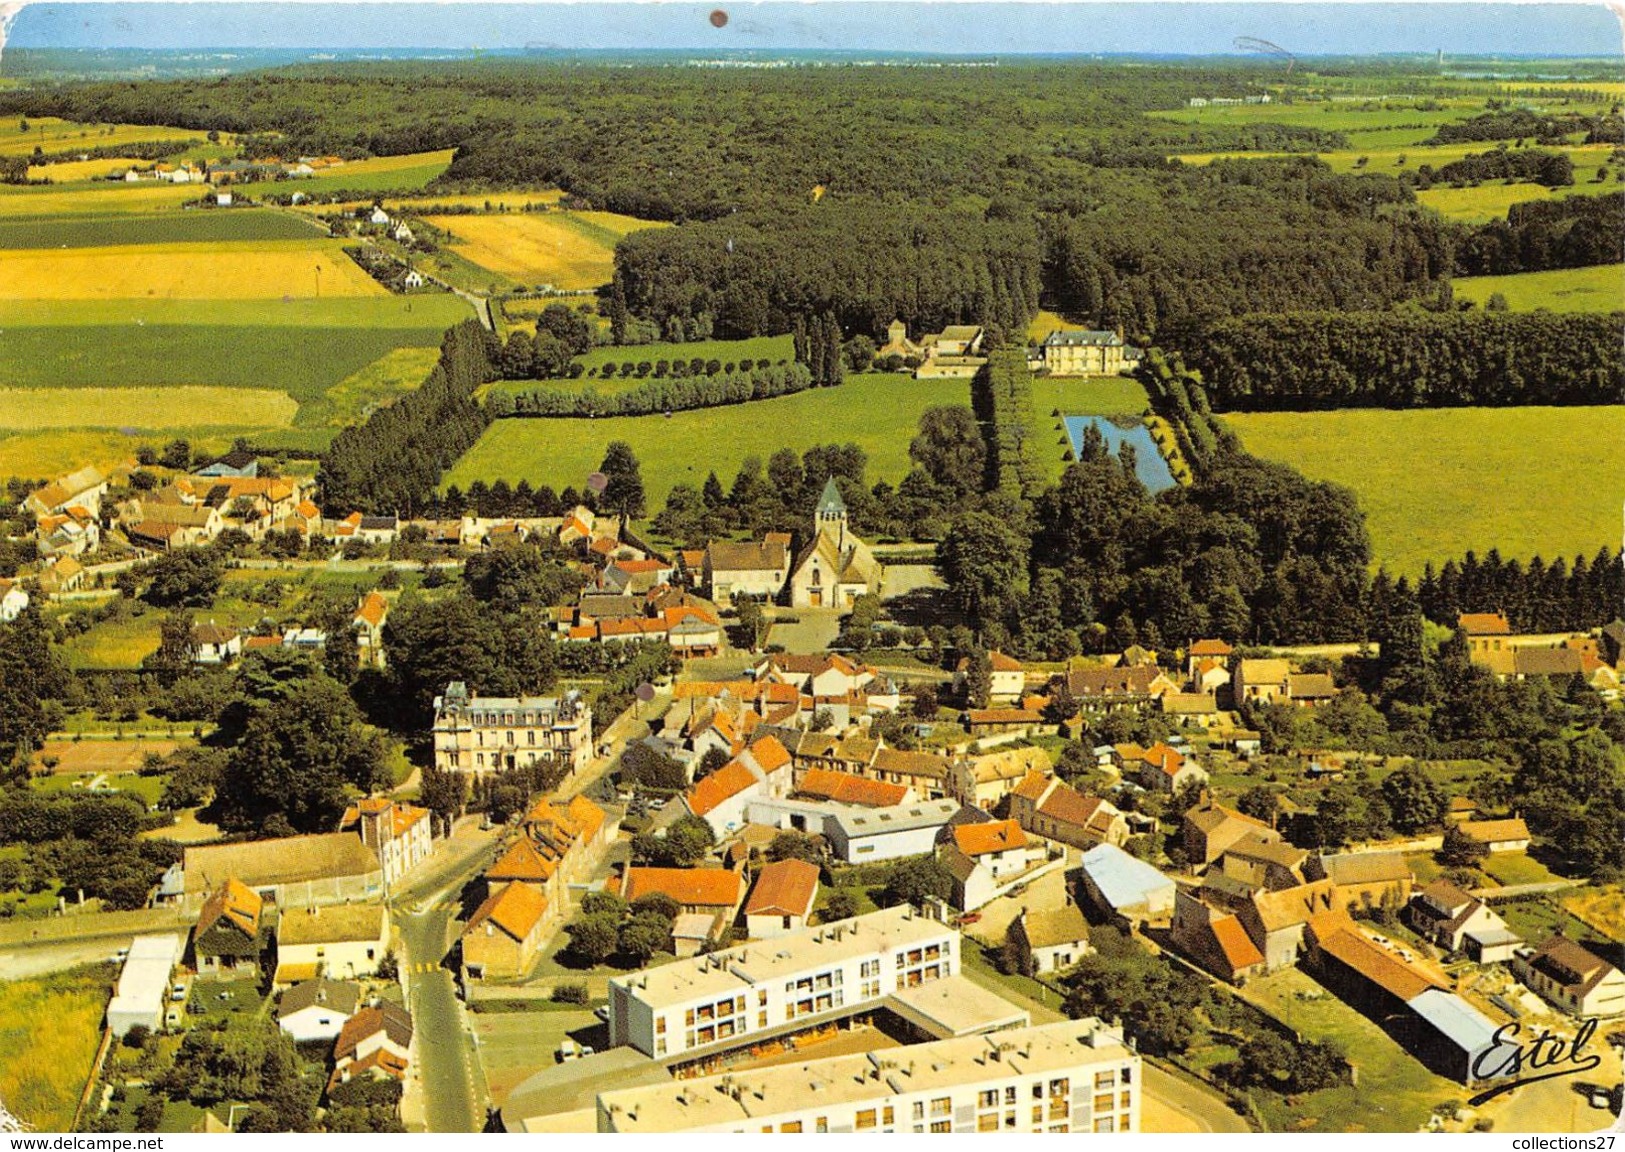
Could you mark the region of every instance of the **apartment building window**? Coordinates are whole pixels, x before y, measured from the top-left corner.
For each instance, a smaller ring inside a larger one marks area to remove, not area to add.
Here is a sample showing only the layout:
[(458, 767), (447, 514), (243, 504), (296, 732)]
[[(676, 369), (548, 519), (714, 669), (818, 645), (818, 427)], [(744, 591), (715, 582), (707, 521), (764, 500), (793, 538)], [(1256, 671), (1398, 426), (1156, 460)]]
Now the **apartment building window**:
[(878, 976), (880, 971), (880, 961), (876, 959), (862, 962), (860, 966), (860, 976), (865, 978)]
[(874, 999), (879, 997), (880, 993), (880, 984), (878, 980), (867, 980), (862, 986), (861, 993), (862, 999)]
[(656, 1024), (655, 1031), (656, 1035), (665, 1035), (667, 1031), (667, 1021), (666, 1017), (662, 1016), (656, 1019)]
[(827, 1117), (821, 1116), (816, 1118), (815, 1125), (815, 1131), (818, 1133), (828, 1133), (828, 1121)]
[(768, 1014), (765, 1009), (758, 1012), (758, 1028), (763, 1028), (767, 1027), (768, 1021)]
[(984, 1090), (979, 1093), (978, 1106), (984, 1109), (995, 1108), (998, 1104), (998, 1091), (995, 1089)]
[(1113, 1096), (1109, 1093), (1095, 1095), (1092, 1105), (1095, 1112), (1100, 1112), (1109, 1111), (1113, 1108), (1114, 1102)]
[(1115, 1131), (1114, 1117), (1108, 1116), (1097, 1118), (1094, 1122), (1093, 1129), (1095, 1133), (1111, 1133)]
[(1132, 1096), (1131, 1092), (1125, 1090), (1120, 1093), (1119, 1102), (1119, 1108), (1126, 1110), (1132, 1107)]
[(1120, 1082), (1125, 1085), (1132, 1084), (1132, 1066), (1126, 1066), (1121, 1070), (1120, 1077)]
[(667, 1054), (667, 1043), (666, 1038), (657, 1038), (655, 1045), (655, 1054), (657, 1057)]
[(1049, 1094), (1051, 1097), (1060, 1096), (1064, 1096), (1070, 1091), (1070, 1083), (1068, 1078), (1061, 1078), (1049, 1081)]
[(951, 1114), (952, 1104), (951, 1097), (942, 1097), (940, 1098), (934, 1098), (931, 1102), (931, 1112), (933, 1116), (946, 1116)]
[(759, 989), (757, 993), (757, 1001), (758, 1007), (765, 1007), (767, 1003), (767, 994), (765, 989)]
[(1111, 1071), (1100, 1072), (1095, 1075), (1094, 1086), (1096, 1090), (1107, 1089), (1115, 1087), (1115, 1072)]
[(781, 1124), (779, 1129), (781, 1133), (799, 1133), (803, 1131), (803, 1126), (801, 1121), (791, 1121)]
[(529, 745), (535, 745), (536, 741), (536, 733), (530, 730), (527, 734)]
[(997, 1113), (988, 1113), (979, 1117), (977, 1123), (977, 1132), (990, 1132), (997, 1131), (999, 1127), (999, 1119)]
[(1012, 1085), (1004, 1088), (1004, 1102), (1008, 1105), (1012, 1105), (1016, 1103), (1017, 1089)]
[(930, 1124), (929, 1130), (933, 1133), (950, 1133), (952, 1130), (951, 1122), (946, 1120), (934, 1121)]
[(924, 1110), (925, 1106), (923, 1101), (915, 1101), (912, 1105), (912, 1119), (921, 1121), (924, 1117)]
[(894, 1107), (890, 1105), (885, 1105), (882, 1111), (882, 1124), (889, 1127), (895, 1123), (895, 1116)]
[(859, 1131), (875, 1129), (877, 1123), (877, 1113), (875, 1109), (863, 1109), (856, 1112), (855, 1129)]

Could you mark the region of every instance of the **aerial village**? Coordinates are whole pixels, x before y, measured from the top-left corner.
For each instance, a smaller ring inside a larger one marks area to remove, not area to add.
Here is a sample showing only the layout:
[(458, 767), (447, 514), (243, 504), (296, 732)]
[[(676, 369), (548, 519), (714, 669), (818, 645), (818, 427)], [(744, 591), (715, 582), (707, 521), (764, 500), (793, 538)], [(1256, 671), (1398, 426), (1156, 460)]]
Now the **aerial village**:
[[(512, 1131), (1133, 1131), (1187, 1107), (1146, 1058), (1145, 1045), (1232, 1115), (1263, 1091), (1293, 1092), (1228, 1064), (1194, 1062), (1176, 1037), (1135, 1029), (1135, 1006), (1109, 997), (1144, 964), (1202, 996), (1210, 1034), (1272, 1028), (1304, 1055), (1303, 1091), (1353, 1082), (1350, 1055), (1293, 1027), (1294, 1004), (1360, 1021), (1463, 1097), (1517, 1070), (1506, 1023), (1534, 1023), (1572, 1037), (1584, 1022), (1625, 1018), (1625, 974), (1583, 939), (1597, 932), (1581, 912), (1544, 913), (1578, 887), (1547, 872), (1525, 819), (1477, 790), (1449, 790), (1412, 765), (1345, 748), (1278, 750), (1279, 735), (1244, 726), (1245, 716), (1310, 717), (1355, 706), (1332, 652), (1244, 650), (1221, 636), (1040, 664), (972, 646), (946, 660), (928, 638), (829, 648), (837, 624), (889, 593), (897, 575), (853, 529), (835, 481), (827, 483), (803, 530), (666, 554), (583, 504), (561, 518), (439, 521), (319, 514), (305, 479), (261, 474), (258, 458), (240, 450), (187, 471), (145, 465), (151, 484), (84, 469), (28, 494), (39, 567), (0, 586), (5, 617), (116, 581), (135, 562), (237, 533), (253, 542), (327, 537), (334, 563), (389, 555), (410, 541), (417, 568), (447, 570), (526, 544), (555, 549), (583, 579), (571, 601), (543, 606), (558, 646), (661, 652), (654, 671), (613, 715), (584, 684), (546, 696), (484, 696), (459, 675), (437, 686), (426, 740), (436, 774), (460, 781), (462, 804), (433, 811), (415, 788), (355, 794), (328, 830), (188, 845), (145, 900), (145, 925), (117, 955), (100, 1114), (115, 1115), (128, 1092), (116, 1053), (231, 1023), (267, 1003), (280, 1030), (325, 1068), (324, 1103), (420, 1128), (438, 1110), (474, 1107), (476, 1123)], [(197, 619), (185, 648), (198, 671), (235, 669), (270, 652), (321, 654), (343, 630), (361, 669), (385, 670), (398, 580), (378, 579), (339, 621), (283, 620), (245, 627)], [(1498, 611), (1459, 617), (1470, 660), (1503, 679), (1582, 682), (1612, 701), (1625, 663), (1625, 625), (1590, 634), (1518, 636)], [(1325, 809), (1379, 767), (1395, 817), (1386, 836), (1339, 838)], [(1488, 1111), (1460, 1105), (1432, 1114), (1433, 1128), (1485, 1127)], [(232, 1127), (233, 1117), (204, 1109), (201, 1128)], [(497, 806), (496, 781), (526, 784)]]

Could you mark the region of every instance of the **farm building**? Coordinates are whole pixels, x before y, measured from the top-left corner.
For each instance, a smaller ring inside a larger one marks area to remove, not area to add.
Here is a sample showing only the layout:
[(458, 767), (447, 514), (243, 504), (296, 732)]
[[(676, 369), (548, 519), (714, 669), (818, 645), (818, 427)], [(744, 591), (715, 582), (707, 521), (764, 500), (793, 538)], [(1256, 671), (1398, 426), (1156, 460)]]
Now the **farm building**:
[(1523, 982), (1542, 997), (1574, 1015), (1584, 1017), (1612, 1017), (1625, 1014), (1625, 975), (1612, 965), (1572, 940), (1556, 933), (1535, 949), (1521, 948), (1513, 961), (1514, 970)]
[(1155, 868), (1111, 844), (1101, 844), (1085, 852), (1081, 859), (1083, 887), (1089, 898), (1101, 912), (1134, 921), (1168, 924), (1171, 920), (1176, 890), (1174, 882)]
[(1074, 904), (1068, 903), (1058, 909), (1035, 911), (1023, 908), (1008, 930), (1017, 943), (1031, 959), (1034, 972), (1041, 974), (1068, 968), (1090, 952), (1088, 925), (1080, 909)]
[(787, 859), (768, 864), (762, 868), (744, 910), (747, 932), (752, 939), (769, 939), (807, 927), (819, 889), (819, 868), (803, 860)]
[(107, 1010), (107, 1026), (115, 1037), (121, 1038), (138, 1024), (156, 1032), (163, 1024), (172, 971), (180, 959), (182, 939), (175, 935), (146, 935), (135, 937), (131, 944)]

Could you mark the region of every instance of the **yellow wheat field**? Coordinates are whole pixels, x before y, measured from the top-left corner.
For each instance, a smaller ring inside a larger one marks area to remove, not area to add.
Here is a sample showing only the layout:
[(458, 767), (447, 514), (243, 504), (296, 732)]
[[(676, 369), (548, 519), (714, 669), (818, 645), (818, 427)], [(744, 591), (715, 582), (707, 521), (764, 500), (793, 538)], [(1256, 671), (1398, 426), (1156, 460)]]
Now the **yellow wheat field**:
[(614, 245), (622, 236), (640, 229), (660, 226), (653, 222), (606, 212), (552, 212), (498, 215), (427, 217), (430, 222), (461, 240), (452, 249), (471, 262), (526, 285), (548, 284), (561, 289), (594, 288), (611, 280)]
[(137, 214), (168, 208), (202, 197), (203, 191), (198, 185), (177, 185), (162, 183), (125, 184), (105, 182), (94, 187), (69, 189), (39, 189), (0, 185), (0, 218), (33, 218), (51, 216)]
[(388, 295), (386, 291), (343, 254), (337, 241), (263, 241), (257, 242), (145, 245), (57, 250), (0, 250), (0, 300), (82, 300), (170, 298), (175, 299), (266, 299)]
[(299, 404), (284, 391), (188, 385), (119, 388), (115, 387), (0, 389), (0, 429), (26, 431), (56, 428), (168, 429), (211, 424), (274, 427), (290, 425)]
[[(77, 124), (48, 117), (13, 119), (8, 117), (0, 126), (0, 155), (32, 154), (36, 146), (48, 154), (115, 146), (139, 142), (185, 140), (204, 143), (204, 133), (194, 130), (160, 126)], [(29, 124), (28, 132), (19, 131), (23, 119)]]
[(29, 180), (45, 180), (54, 184), (61, 184), (103, 179), (113, 173), (125, 170), (133, 166), (149, 166), (152, 162), (129, 158), (112, 158), (80, 161), (68, 161), (29, 167), (27, 173)]

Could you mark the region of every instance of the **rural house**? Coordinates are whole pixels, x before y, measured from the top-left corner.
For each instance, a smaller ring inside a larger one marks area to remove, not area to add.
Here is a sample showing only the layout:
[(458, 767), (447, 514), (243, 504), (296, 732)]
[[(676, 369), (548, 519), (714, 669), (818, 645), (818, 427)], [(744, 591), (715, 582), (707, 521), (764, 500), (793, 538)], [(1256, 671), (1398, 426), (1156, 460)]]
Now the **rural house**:
[(1151, 865), (1110, 844), (1100, 844), (1084, 853), (1081, 860), (1083, 890), (1100, 913), (1136, 923), (1153, 925), (1170, 924), (1176, 890), (1174, 882)]
[(1409, 922), (1419, 935), (1449, 953), (1465, 953), (1476, 963), (1483, 964), (1511, 960), (1521, 939), (1509, 929), (1505, 921), (1484, 903), (1442, 878), (1415, 892), (1406, 910)]
[(1542, 997), (1574, 1016), (1608, 1018), (1625, 1015), (1625, 975), (1612, 965), (1562, 934), (1554, 934), (1535, 949), (1520, 949), (1513, 962), (1514, 971), (1525, 984)]
[(390, 945), (388, 913), (382, 904), (370, 903), (284, 909), (277, 926), (277, 984), (291, 984), (321, 976), (351, 979), (375, 974)]
[(790, 542), (787, 534), (770, 534), (761, 542), (711, 541), (705, 549), (703, 567), (703, 585), (707, 599), (722, 607), (731, 606), (737, 597), (748, 597), (770, 602), (779, 597), (790, 572)]
[(746, 929), (751, 939), (769, 939), (807, 927), (818, 895), (820, 870), (816, 865), (797, 859), (785, 859), (765, 865), (759, 873), (744, 910)]
[(265, 944), (261, 920), (264, 903), (259, 895), (234, 878), (228, 878), (203, 905), (193, 932), (192, 949), (195, 967), (199, 973), (222, 979), (258, 978), (259, 960)]
[(329, 1091), (341, 1084), (362, 1078), (404, 1081), (409, 1067), (413, 1032), (413, 1020), (407, 1009), (388, 1001), (381, 1001), (358, 1010), (342, 1028), (334, 1046), (334, 1069), (328, 1084)]
[(462, 959), (464, 972), (471, 979), (498, 978), (512, 979), (525, 976), (533, 965), (549, 926), (559, 918), (557, 914), (549, 916), (550, 903), (541, 889), (530, 883), (514, 880), (491, 892), (470, 917), (462, 935)]
[(1130, 833), (1126, 820), (1117, 808), (1102, 798), (1081, 793), (1063, 781), (1049, 774), (1034, 771), (1028, 773), (1010, 794), (1009, 815), (1027, 832), (1086, 850), (1106, 843), (1120, 848), (1127, 840)]
[(302, 982), (288, 989), (283, 995), (277, 1009), (278, 1027), (297, 1042), (320, 1041), (335, 1041), (345, 1025), (354, 1014), (360, 1002), (361, 990), (357, 984), (318, 978)]
[(1077, 904), (1067, 903), (1060, 908), (1036, 911), (1023, 907), (1008, 929), (1008, 936), (1030, 961), (1034, 974), (1052, 973), (1070, 967), (1090, 952), (1088, 924)]
[(1263, 972), (1265, 968), (1264, 957), (1252, 940), (1236, 915), (1208, 904), (1182, 887), (1176, 894), (1171, 937), (1176, 948), (1207, 971), (1233, 985), (1240, 986), (1248, 979)]

